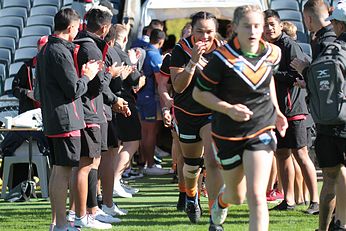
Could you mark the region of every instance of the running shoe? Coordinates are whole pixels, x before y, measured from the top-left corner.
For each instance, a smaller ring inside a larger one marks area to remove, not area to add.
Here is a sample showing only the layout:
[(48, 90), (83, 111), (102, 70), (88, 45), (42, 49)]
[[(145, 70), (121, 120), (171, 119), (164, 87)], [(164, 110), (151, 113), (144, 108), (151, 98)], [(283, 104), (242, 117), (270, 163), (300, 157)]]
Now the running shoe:
[(169, 170), (161, 168), (160, 168), (156, 165), (151, 166), (153, 167), (148, 167), (145, 169), (144, 170), (144, 174), (149, 175), (154, 175), (152, 176), (160, 175), (164, 175), (169, 174)]
[(220, 225), (223, 224), (227, 217), (228, 208), (221, 208), (219, 205), (218, 200), (215, 200), (211, 208), (210, 214), (211, 212), (211, 217), (212, 223), (216, 225)]
[(118, 218), (116, 218), (110, 215), (106, 214), (103, 210), (99, 209), (98, 208), (95, 214), (95, 219), (101, 222), (110, 224), (115, 223), (119, 223), (122, 221)]
[(295, 209), (295, 205), (288, 205), (286, 200), (283, 200), (281, 203), (270, 209), (268, 210), (272, 210), (287, 211), (291, 211)]
[(109, 215), (114, 216), (121, 215), (119, 216), (127, 215), (128, 211), (124, 209), (120, 209), (114, 202), (113, 205), (113, 206), (109, 208), (109, 207), (106, 206), (108, 205), (102, 205), (102, 209), (105, 213)]
[(74, 225), (75, 228), (90, 228), (103, 230), (112, 228), (112, 225), (110, 224), (104, 223), (97, 220), (91, 215), (89, 214), (87, 214), (80, 218), (76, 217)]
[(201, 212), (200, 207), (198, 203), (198, 193), (196, 193), (195, 198), (192, 200), (188, 199), (187, 195), (186, 197), (186, 201), (185, 210), (187, 214), (187, 215), (192, 223), (196, 223), (195, 224), (199, 222), (201, 216)]
[(73, 223), (75, 219), (76, 214), (75, 213), (74, 211), (70, 210), (69, 209), (67, 216), (66, 215), (66, 220), (71, 223), (72, 222)]
[(217, 225), (213, 223), (211, 218), (210, 216), (209, 223), (210, 223), (208, 231), (224, 231), (223, 226), (221, 225)]
[(176, 207), (178, 211), (184, 211), (185, 209), (186, 193), (184, 192), (179, 192), (179, 196), (178, 201)]
[(310, 204), (308, 208), (305, 212), (305, 213), (313, 215), (315, 215), (319, 214), (319, 204), (316, 202), (310, 202)]
[(164, 151), (160, 148), (157, 146), (155, 146), (155, 155), (157, 155), (161, 157), (162, 158), (163, 157), (167, 157), (171, 155), (169, 153)]
[(122, 187), (123, 187), (125, 191), (133, 195), (139, 192), (139, 189), (138, 188), (134, 188), (126, 184), (122, 183), (120, 183)]
[(118, 182), (114, 184), (113, 193), (113, 197), (119, 197), (128, 198), (132, 198), (132, 194), (126, 191), (123, 187), (120, 182)]

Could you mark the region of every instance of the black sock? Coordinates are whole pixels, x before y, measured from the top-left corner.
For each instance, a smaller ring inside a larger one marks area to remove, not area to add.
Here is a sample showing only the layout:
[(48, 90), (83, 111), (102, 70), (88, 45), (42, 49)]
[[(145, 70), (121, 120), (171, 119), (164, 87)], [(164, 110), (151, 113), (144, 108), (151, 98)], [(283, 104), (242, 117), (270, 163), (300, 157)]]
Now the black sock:
[(92, 208), (98, 206), (96, 194), (97, 194), (97, 180), (98, 182), (97, 175), (97, 169), (91, 169), (88, 176), (88, 191), (87, 202), (87, 206), (88, 208)]

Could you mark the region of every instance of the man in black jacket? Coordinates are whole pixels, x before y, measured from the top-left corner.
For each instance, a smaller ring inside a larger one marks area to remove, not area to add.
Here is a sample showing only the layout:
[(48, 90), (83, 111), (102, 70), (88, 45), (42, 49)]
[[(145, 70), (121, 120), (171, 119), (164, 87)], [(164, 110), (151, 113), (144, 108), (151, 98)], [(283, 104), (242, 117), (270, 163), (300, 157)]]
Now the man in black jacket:
[[(101, 154), (101, 150), (107, 149), (107, 145), (102, 141), (103, 133), (107, 135), (107, 123), (103, 108), (103, 97), (102, 93), (105, 89), (109, 88), (109, 84), (112, 78), (119, 76), (122, 71), (123, 67), (116, 67), (115, 64), (100, 71), (94, 79), (88, 83), (88, 90), (82, 97), (84, 116), (84, 120), (86, 124), (85, 128), (81, 130), (81, 138), (82, 143), (81, 158), (78, 169), (76, 172), (76, 182), (77, 190), (74, 191), (80, 193), (75, 199), (75, 209), (76, 213), (75, 226), (78, 227), (103, 228), (101, 229), (111, 228), (111, 225), (98, 222), (92, 219), (91, 214), (95, 215), (97, 211), (96, 188), (97, 190), (97, 172), (100, 161)], [(82, 31), (77, 35), (78, 39), (74, 41), (80, 46), (77, 57), (79, 71), (84, 64), (91, 60), (105, 60), (108, 49), (108, 45), (103, 39), (107, 34), (111, 25), (112, 13), (105, 7), (99, 6), (88, 11), (87, 16), (87, 22), (86, 30)], [(128, 103), (121, 98), (113, 95), (114, 106), (123, 110)], [(87, 207), (91, 209), (87, 215)], [(88, 194), (88, 201), (86, 196)]]
[[(319, 230), (322, 231), (327, 230), (329, 225), (329, 230), (346, 230), (346, 200), (345, 196), (346, 184), (346, 123), (337, 125), (332, 125), (320, 124), (316, 123), (317, 135), (315, 145), (315, 150), (317, 158), (323, 174), (323, 184), (320, 196), (321, 206), (320, 205), (319, 224)], [(340, 2), (329, 18), (328, 15), (324, 14), (326, 23), (331, 22), (331, 27), (334, 31), (337, 37), (337, 40), (346, 42), (346, 3)], [(310, 0), (304, 6), (312, 9), (314, 1)], [(333, 211), (335, 207), (335, 224), (330, 224)], [(296, 59), (292, 64), (292, 66), (299, 68), (299, 63)], [(303, 71), (307, 71), (308, 67)], [(303, 81), (301, 84), (305, 85)]]
[(270, 42), (280, 47), (282, 54), (280, 64), (278, 70), (274, 75), (276, 86), (276, 90), (278, 102), (280, 109), (285, 115), (289, 124), (285, 137), (277, 136), (278, 141), (276, 155), (278, 163), (281, 180), (284, 192), (284, 200), (278, 205), (273, 208), (273, 210), (293, 210), (295, 206), (294, 191), (294, 168), (291, 156), (293, 154), (301, 168), (306, 183), (310, 193), (310, 205), (307, 212), (311, 214), (318, 212), (318, 194), (316, 172), (315, 168), (308, 154), (307, 143), (308, 145), (308, 135), (305, 121), (308, 113), (305, 101), (306, 94), (305, 90), (295, 86), (296, 78), (301, 78), (300, 74), (291, 67), (289, 65), (294, 58), (304, 56), (302, 50), (296, 42), (291, 39), (288, 35), (283, 32), (279, 14), (274, 10), (267, 10), (265, 13), (265, 19), (264, 36)]
[[(338, 175), (334, 164), (330, 165), (330, 160), (324, 161), (326, 160), (320, 161), (321, 157), (328, 157), (331, 152), (335, 155), (343, 155), (335, 149), (337, 146), (334, 142), (335, 137), (345, 134), (345, 130), (331, 126), (323, 126), (319, 124), (316, 124), (317, 136), (315, 142), (315, 150), (318, 161), (319, 159), (319, 164), (322, 169), (323, 179), (324, 183), (320, 195), (319, 229), (320, 230), (327, 230), (330, 223), (335, 206), (335, 192), (334, 187)], [(325, 19), (329, 17), (329, 7), (325, 1), (321, 0), (310, 0), (305, 3), (303, 13), (305, 25), (306, 25), (309, 31), (315, 35), (311, 42), (313, 58), (312, 63), (317, 56), (318, 56), (328, 43), (333, 42), (336, 38), (335, 32), (330, 21)], [(306, 60), (302, 60), (297, 57), (292, 61), (291, 66), (294, 68), (305, 77), (308, 67), (308, 63)], [(340, 178), (346, 178), (346, 171), (340, 171)], [(298, 81), (301, 86), (305, 88), (305, 83)], [(333, 146), (333, 150), (329, 149)]]
[[(78, 166), (81, 145), (80, 130), (85, 127), (81, 96), (86, 93), (89, 80), (92, 80), (103, 64), (99, 62), (88, 62), (82, 69), (83, 75), (79, 77), (74, 66), (73, 53), (75, 46), (72, 42), (78, 32), (79, 22), (80, 17), (74, 10), (67, 8), (59, 11), (54, 17), (55, 30), (54, 35), (49, 36), (48, 42), (38, 55), (37, 62), (37, 77), (39, 82), (42, 110), (42, 115), (45, 135), (49, 137), (52, 143), (53, 151), (53, 169), (51, 174), (49, 187), (53, 219), (56, 210), (56, 226), (53, 230), (66, 230), (66, 201), (68, 185), (71, 174), (71, 170), (73, 166)], [(72, 227), (68, 230), (74, 230)]]

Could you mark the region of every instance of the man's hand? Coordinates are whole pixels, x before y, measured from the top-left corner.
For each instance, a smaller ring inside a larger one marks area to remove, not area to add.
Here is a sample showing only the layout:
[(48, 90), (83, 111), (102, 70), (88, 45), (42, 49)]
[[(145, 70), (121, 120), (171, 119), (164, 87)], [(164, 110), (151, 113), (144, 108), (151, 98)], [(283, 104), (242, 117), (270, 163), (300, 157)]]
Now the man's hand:
[(133, 88), (134, 93), (136, 93), (144, 86), (146, 82), (146, 78), (145, 76), (141, 76), (139, 79), (138, 85), (134, 87)]
[(130, 66), (124, 66), (124, 67), (120, 75), (121, 79), (124, 80), (134, 71), (134, 68)]
[(124, 66), (123, 65), (119, 66), (115, 66), (117, 65), (117, 62), (114, 63), (110, 66), (107, 68), (107, 71), (112, 75), (112, 79), (113, 78), (119, 77), (124, 69)]
[(117, 102), (112, 105), (113, 112), (114, 111), (118, 113), (122, 113), (125, 117), (127, 117), (131, 115), (131, 112), (128, 106), (128, 102), (123, 99), (124, 98), (119, 97), (118, 98)]
[(91, 60), (82, 66), (81, 74), (86, 76), (91, 80), (95, 77), (98, 72), (102, 70), (104, 66), (104, 62), (102, 60), (94, 61), (96, 60)]

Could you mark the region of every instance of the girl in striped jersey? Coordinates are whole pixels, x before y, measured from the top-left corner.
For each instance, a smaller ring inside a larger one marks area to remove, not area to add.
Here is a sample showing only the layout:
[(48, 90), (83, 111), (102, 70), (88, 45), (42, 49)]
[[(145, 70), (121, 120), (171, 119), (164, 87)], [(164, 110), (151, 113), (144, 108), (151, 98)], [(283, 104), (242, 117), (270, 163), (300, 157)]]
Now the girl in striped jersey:
[(283, 137), (287, 126), (287, 121), (278, 107), (272, 73), (279, 63), (281, 55), (280, 49), (276, 46), (261, 40), (264, 23), (264, 17), (261, 8), (255, 5), (247, 5), (236, 8), (233, 20), (236, 34), (227, 44), (214, 51), (213, 56), (197, 79), (193, 94), (194, 99), (198, 102), (214, 111), (212, 125), (213, 149), (222, 168), (221, 172), (225, 185), (211, 209), (211, 219), (216, 224), (221, 224), (225, 221), (227, 214), (227, 207), (231, 204), (241, 204), (245, 198), (245, 192), (247, 192), (247, 200), (250, 210), (250, 230), (268, 230), (269, 217), (266, 199), (266, 189), (272, 164), (273, 152), (276, 148), (276, 141), (275, 134), (272, 130), (276, 127)]

